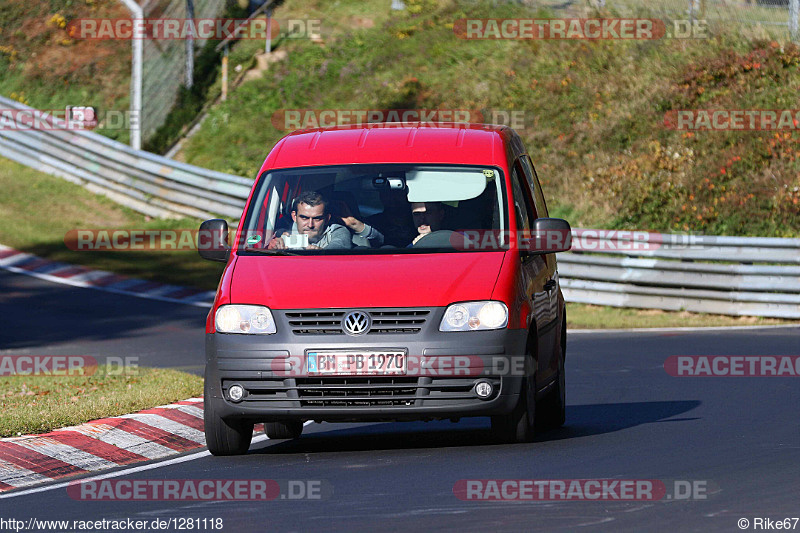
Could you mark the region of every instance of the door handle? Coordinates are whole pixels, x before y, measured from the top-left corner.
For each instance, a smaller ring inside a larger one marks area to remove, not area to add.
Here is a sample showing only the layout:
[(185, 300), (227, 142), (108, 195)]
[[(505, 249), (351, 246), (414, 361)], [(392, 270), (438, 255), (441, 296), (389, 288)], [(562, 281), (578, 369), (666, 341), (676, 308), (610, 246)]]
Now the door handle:
[(545, 291), (549, 292), (555, 289), (557, 285), (557, 283), (555, 279), (549, 279), (544, 285), (544, 287)]

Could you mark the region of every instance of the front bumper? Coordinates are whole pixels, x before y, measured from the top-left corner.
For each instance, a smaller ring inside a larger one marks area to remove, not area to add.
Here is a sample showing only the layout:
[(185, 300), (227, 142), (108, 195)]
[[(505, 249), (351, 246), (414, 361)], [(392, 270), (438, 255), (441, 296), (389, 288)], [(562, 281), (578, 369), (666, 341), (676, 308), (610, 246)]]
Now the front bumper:
[[(535, 365), (524, 365), (527, 331), (511, 329), (467, 332), (439, 332), (438, 327), (444, 309), (436, 309), (420, 332), (412, 334), (386, 334), (373, 337), (353, 337), (346, 335), (295, 335), (288, 327), (280, 327), (282, 318), (276, 315), (278, 333), (269, 336), (212, 334), (206, 335), (206, 401), (215, 401), (215, 409), (223, 419), (248, 419), (256, 422), (295, 419), (326, 421), (373, 421), (441, 419), (509, 413), (517, 403), (522, 379)], [(409, 372), (403, 376), (308, 376), (304, 358), (309, 350), (356, 350), (404, 350), (409, 359)], [(244, 399), (237, 403), (227, 400), (227, 389), (234, 384), (239, 384), (247, 391)], [(478, 398), (474, 385), (480, 381), (489, 381), (495, 392), (486, 400)]]

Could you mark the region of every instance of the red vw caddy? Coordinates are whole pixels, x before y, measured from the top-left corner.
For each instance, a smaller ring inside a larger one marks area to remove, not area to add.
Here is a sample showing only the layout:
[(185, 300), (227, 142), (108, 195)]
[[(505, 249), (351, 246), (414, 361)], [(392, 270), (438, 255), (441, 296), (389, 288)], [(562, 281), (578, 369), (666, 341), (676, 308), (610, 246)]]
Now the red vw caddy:
[(293, 132), (279, 141), (265, 159), (251, 192), (231, 248), (226, 221), (216, 219), (202, 223), (201, 235), (212, 235), (216, 244), (200, 251), (202, 257), (227, 263), (206, 326), (205, 431), (208, 448), (215, 455), (243, 454), (249, 449), (254, 425), (263, 421), (269, 438), (299, 438), (305, 421), (352, 422), (451, 419), (472, 416), (491, 416), (491, 429), (502, 442), (529, 441), (535, 430), (563, 425), (565, 417), (566, 316), (553, 253), (571, 248), (569, 223), (550, 217), (532, 162), (517, 133), (507, 127), (459, 124), (375, 124)]

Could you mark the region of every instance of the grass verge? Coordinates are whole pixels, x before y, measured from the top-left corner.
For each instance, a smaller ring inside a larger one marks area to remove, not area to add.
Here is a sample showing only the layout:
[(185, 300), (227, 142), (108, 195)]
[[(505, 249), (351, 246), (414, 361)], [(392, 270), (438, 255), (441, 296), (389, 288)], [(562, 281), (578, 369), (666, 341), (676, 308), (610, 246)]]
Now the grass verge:
[(101, 418), (121, 415), (188, 398), (202, 395), (203, 381), (201, 377), (170, 369), (137, 368), (135, 372), (131, 368), (122, 373), (118, 367), (100, 366), (94, 375), (72, 376), (23, 376), (19, 375), (0, 377), (0, 437), (6, 437), (47, 432), (57, 428), (75, 425)]
[(85, 266), (149, 280), (208, 289), (215, 289), (222, 270), (221, 265), (202, 260), (196, 251), (133, 251), (129, 252), (73, 251), (65, 247), (64, 238), (69, 229), (197, 229), (201, 221), (193, 219), (168, 220), (153, 219), (121, 206), (102, 196), (94, 194), (73, 183), (34, 170), (6, 159), (0, 158), (0, 188), (3, 192), (3, 199), (0, 203), (0, 243), (47, 259)]
[(737, 317), (686, 312), (677, 312), (608, 307), (573, 303), (567, 303), (567, 309), (568, 329), (616, 329), (639, 328), (684, 327), (714, 327), (795, 324), (800, 322), (758, 317)]

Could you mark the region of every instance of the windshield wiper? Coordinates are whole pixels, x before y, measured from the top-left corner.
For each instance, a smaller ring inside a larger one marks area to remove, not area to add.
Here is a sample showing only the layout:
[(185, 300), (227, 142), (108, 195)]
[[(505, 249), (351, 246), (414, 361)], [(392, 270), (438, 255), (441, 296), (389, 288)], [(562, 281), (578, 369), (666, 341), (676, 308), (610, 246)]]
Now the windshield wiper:
[(270, 249), (251, 247), (245, 247), (244, 251), (257, 253), (265, 255), (293, 256), (304, 255), (299, 253), (284, 249)]

